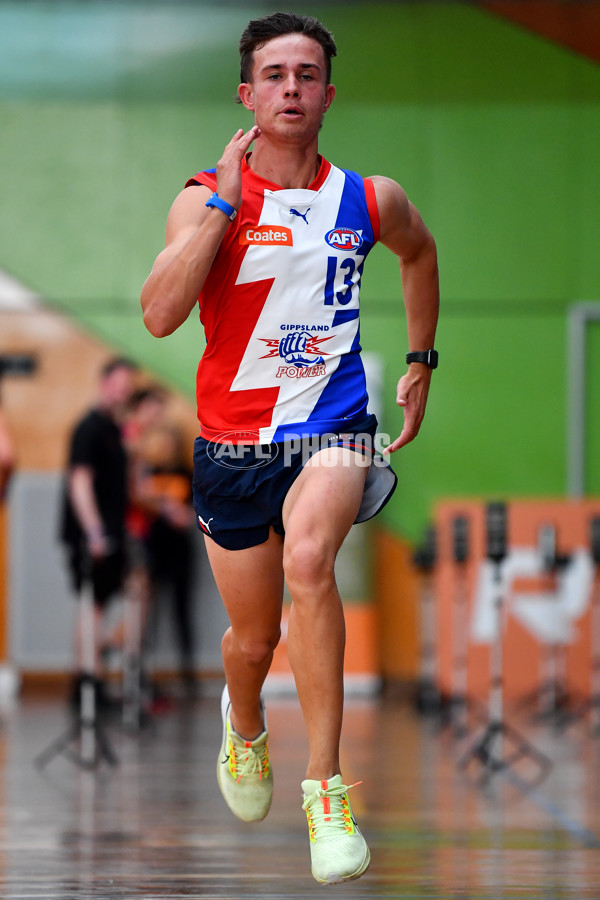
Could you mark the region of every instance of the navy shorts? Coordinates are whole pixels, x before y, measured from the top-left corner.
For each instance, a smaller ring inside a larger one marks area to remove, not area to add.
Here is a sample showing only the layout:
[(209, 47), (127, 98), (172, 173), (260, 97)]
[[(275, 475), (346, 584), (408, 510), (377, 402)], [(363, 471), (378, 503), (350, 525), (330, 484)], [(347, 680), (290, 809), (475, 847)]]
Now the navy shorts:
[(311, 437), (296, 441), (265, 444), (231, 444), (210, 442), (201, 437), (196, 438), (194, 448), (193, 500), (199, 529), (225, 549), (234, 550), (244, 549), (264, 543), (268, 538), (271, 527), (280, 535), (284, 534), (282, 511), (286, 494), (311, 455), (328, 446), (343, 446), (371, 457), (372, 461), (357, 522), (365, 521), (379, 511), (391, 496), (396, 486), (396, 476), (388, 464), (374, 454), (373, 443), (378, 421), (371, 414), (340, 433)]

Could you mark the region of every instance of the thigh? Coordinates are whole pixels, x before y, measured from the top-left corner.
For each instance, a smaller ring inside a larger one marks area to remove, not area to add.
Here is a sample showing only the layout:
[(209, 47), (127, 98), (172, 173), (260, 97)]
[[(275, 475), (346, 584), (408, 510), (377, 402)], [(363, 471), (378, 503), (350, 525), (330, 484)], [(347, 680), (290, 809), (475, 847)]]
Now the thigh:
[(310, 458), (288, 492), (283, 505), (283, 520), (287, 544), (306, 537), (318, 540), (323, 547), (335, 556), (354, 521), (360, 506), (370, 462), (362, 455), (344, 447), (332, 447), (320, 451)]
[(205, 537), (207, 552), (214, 577), (232, 626), (235, 630), (242, 631), (248, 636), (262, 636), (266, 630), (278, 629), (280, 625), (283, 595), (283, 568), (282, 564), (283, 542), (282, 537), (271, 531), (268, 540), (258, 545), (243, 550), (227, 550), (209, 538)]

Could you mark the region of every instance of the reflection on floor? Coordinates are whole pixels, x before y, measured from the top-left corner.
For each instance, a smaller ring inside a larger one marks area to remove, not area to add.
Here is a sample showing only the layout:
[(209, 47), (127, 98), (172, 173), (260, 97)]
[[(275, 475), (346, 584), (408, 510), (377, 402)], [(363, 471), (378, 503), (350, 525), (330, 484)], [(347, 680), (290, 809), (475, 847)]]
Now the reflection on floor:
[(460, 740), (436, 721), (419, 717), (407, 704), (389, 700), (349, 701), (346, 709), (343, 764), (345, 782), (363, 781), (352, 793), (354, 810), (372, 849), (372, 867), (361, 880), (338, 887), (319, 887), (310, 874), (306, 821), (299, 802), (306, 746), (297, 700), (271, 700), (268, 710), (276, 790), (272, 809), (265, 822), (249, 826), (234, 819), (221, 800), (214, 773), (220, 738), (219, 702), (215, 695), (164, 712), (138, 733), (124, 733), (115, 722), (106, 731), (120, 764), (84, 771), (60, 754), (39, 772), (33, 760), (67, 724), (64, 703), (24, 701), (4, 717), (0, 735), (0, 897), (4, 900), (49, 900), (189, 898), (261, 898), (309, 898), (322, 891), (364, 898), (460, 898), (464, 900), (583, 900), (600, 898), (600, 738), (591, 736), (583, 720), (562, 731), (520, 720), (528, 741), (551, 760), (553, 766), (539, 785), (528, 788), (529, 773), (517, 762), (482, 785), (477, 760), (463, 771), (457, 764), (473, 744), (473, 733)]

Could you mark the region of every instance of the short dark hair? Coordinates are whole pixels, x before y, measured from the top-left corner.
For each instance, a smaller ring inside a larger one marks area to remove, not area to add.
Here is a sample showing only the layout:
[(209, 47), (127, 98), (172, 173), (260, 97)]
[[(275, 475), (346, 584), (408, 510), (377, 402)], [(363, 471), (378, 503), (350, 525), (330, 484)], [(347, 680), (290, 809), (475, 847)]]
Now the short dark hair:
[(259, 19), (250, 20), (240, 39), (239, 50), (241, 58), (240, 67), (240, 79), (242, 83), (251, 82), (252, 72), (253, 52), (274, 38), (293, 33), (303, 34), (317, 41), (323, 49), (326, 63), (327, 84), (331, 82), (331, 58), (337, 55), (337, 49), (332, 33), (318, 20), (311, 16), (305, 16), (289, 13), (278, 12)]
[(134, 411), (147, 400), (155, 401), (159, 403), (165, 402), (167, 398), (166, 391), (161, 387), (157, 385), (150, 385), (134, 391), (129, 403), (130, 409)]
[(111, 375), (115, 370), (123, 368), (132, 371), (137, 371), (139, 367), (134, 361), (126, 357), (117, 357), (119, 356), (110, 358), (102, 367), (100, 374), (101, 378), (103, 379)]

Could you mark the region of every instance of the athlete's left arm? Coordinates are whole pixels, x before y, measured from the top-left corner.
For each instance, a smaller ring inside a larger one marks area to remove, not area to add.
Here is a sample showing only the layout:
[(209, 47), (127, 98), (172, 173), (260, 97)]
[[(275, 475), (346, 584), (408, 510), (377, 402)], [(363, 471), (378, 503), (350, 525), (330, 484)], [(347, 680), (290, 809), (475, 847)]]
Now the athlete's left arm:
[[(407, 321), (409, 351), (423, 351), (434, 347), (434, 342), (439, 310), (439, 284), (436, 246), (418, 211), (408, 199), (403, 189), (391, 179), (381, 176), (374, 176), (370, 179), (374, 184), (380, 220), (380, 241), (399, 258), (402, 285)], [(401, 434), (387, 449), (390, 453), (412, 441), (418, 433), (425, 411), (432, 370), (423, 363), (411, 363), (406, 374), (399, 379), (397, 390), (397, 404), (404, 408), (404, 425)]]

